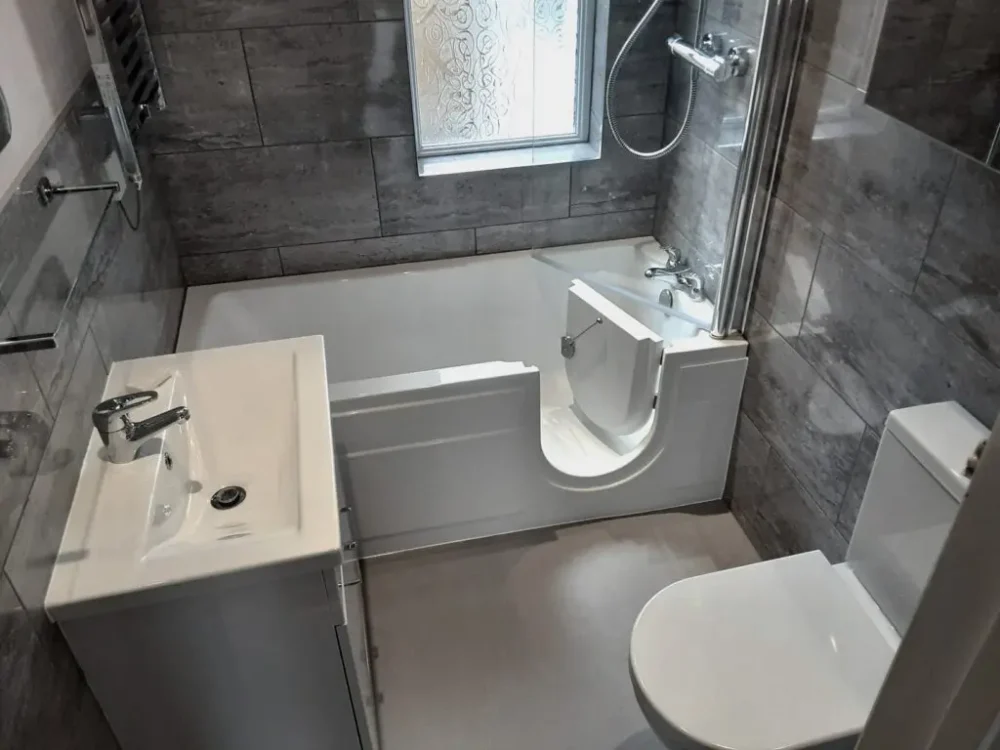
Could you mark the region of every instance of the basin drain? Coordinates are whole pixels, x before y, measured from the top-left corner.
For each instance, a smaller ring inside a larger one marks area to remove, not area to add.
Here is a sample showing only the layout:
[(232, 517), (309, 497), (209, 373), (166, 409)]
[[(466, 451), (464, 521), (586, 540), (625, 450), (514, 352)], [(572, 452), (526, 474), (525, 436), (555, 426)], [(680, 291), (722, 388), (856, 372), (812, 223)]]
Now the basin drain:
[(246, 491), (243, 487), (237, 486), (228, 486), (219, 490), (214, 493), (210, 502), (213, 508), (220, 510), (225, 510), (238, 506), (246, 497)]

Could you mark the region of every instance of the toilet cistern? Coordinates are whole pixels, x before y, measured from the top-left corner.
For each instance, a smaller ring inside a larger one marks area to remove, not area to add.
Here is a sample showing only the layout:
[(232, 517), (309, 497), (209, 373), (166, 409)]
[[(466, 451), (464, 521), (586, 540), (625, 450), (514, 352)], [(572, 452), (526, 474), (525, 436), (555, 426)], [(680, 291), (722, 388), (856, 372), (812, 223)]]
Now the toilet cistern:
[(135, 457), (142, 442), (176, 424), (188, 421), (191, 415), (189, 409), (185, 406), (177, 407), (139, 422), (133, 422), (127, 414), (158, 399), (158, 394), (154, 391), (141, 391), (107, 399), (96, 406), (92, 414), (92, 420), (102, 442), (107, 447), (107, 456), (112, 463), (122, 464), (131, 462)]

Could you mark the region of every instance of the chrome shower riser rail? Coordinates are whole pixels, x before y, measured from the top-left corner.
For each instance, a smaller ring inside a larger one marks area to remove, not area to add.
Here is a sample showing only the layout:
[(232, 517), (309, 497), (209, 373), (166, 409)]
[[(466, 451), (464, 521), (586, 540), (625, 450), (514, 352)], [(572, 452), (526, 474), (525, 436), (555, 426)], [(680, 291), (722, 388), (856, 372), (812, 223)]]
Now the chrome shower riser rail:
[(757, 65), (751, 92), (739, 166), (727, 230), (724, 259), (711, 331), (712, 337), (721, 339), (745, 330), (750, 308), (753, 284), (764, 237), (772, 192), (788, 117), (793, 85), (805, 23), (806, 0), (768, 0), (762, 26)]

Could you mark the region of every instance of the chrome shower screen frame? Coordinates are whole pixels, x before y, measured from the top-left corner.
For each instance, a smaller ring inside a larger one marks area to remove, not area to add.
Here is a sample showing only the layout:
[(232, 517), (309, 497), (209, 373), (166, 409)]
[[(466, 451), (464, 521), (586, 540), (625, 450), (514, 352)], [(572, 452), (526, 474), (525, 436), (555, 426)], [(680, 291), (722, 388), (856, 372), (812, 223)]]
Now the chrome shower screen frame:
[(724, 257), (711, 330), (712, 337), (719, 339), (742, 334), (746, 327), (752, 299), (753, 286), (762, 249), (777, 171), (789, 117), (795, 77), (805, 26), (807, 0), (768, 0), (763, 19), (757, 64), (750, 96), (747, 119), (726, 236)]

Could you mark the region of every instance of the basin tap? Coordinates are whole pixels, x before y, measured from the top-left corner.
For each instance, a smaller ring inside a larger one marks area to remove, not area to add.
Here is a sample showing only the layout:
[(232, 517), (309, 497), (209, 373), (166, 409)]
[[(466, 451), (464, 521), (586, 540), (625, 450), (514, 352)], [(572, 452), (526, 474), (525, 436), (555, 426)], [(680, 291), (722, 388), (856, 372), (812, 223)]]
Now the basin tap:
[(189, 409), (183, 406), (174, 408), (145, 420), (138, 422), (133, 422), (128, 415), (130, 411), (153, 402), (159, 397), (155, 391), (142, 391), (112, 398), (102, 402), (95, 407), (92, 414), (93, 423), (106, 447), (109, 460), (113, 463), (129, 463), (134, 459), (142, 442), (175, 424), (187, 421), (190, 417)]

